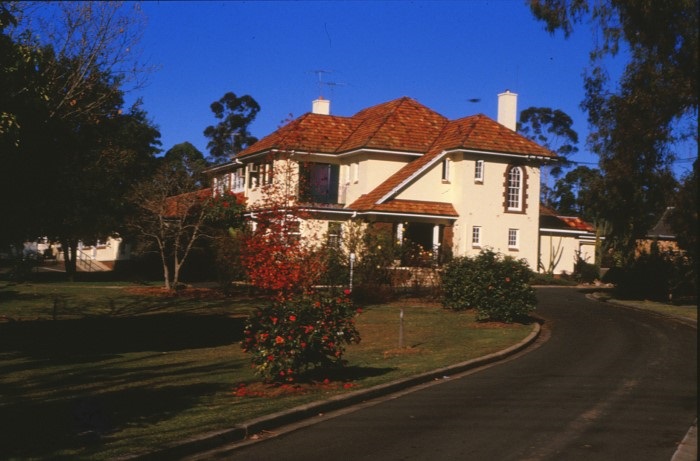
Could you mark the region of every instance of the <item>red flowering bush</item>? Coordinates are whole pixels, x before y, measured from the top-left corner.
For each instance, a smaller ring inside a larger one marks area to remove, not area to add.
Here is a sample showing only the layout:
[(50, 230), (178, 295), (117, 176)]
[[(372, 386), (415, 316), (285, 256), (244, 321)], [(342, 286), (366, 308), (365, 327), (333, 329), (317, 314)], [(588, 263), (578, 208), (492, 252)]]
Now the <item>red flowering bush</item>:
[(252, 365), (258, 373), (268, 381), (295, 381), (300, 373), (311, 367), (324, 367), (342, 363), (342, 356), (347, 344), (360, 342), (360, 336), (356, 328), (354, 318), (357, 313), (346, 293), (343, 297), (325, 297), (313, 294), (301, 295), (288, 300), (276, 300), (264, 307), (258, 308), (249, 318), (245, 327), (242, 346), (245, 351), (252, 354)]
[(446, 265), (442, 274), (443, 305), (452, 310), (476, 309), (477, 320), (511, 322), (525, 318), (536, 306), (535, 290), (529, 284), (532, 273), (525, 261), (497, 254), (489, 250), (484, 250), (478, 256), (456, 258)]
[(243, 220), (243, 214), (245, 210), (245, 198), (240, 194), (236, 194), (230, 191), (216, 195), (208, 200), (206, 206), (206, 219), (209, 224), (216, 227), (227, 228), (231, 227), (235, 228), (239, 227)]
[(324, 270), (323, 258), (320, 252), (302, 243), (289, 229), (296, 222), (287, 216), (279, 217), (275, 215), (260, 216), (257, 231), (249, 234), (244, 238), (242, 249), (241, 260), (247, 271), (248, 279), (252, 285), (272, 293), (276, 299), (287, 299), (290, 295), (307, 291), (320, 277)]
[(294, 176), (294, 163), (282, 162), (275, 166), (272, 183), (263, 187), (263, 199), (254, 212), (256, 224), (255, 230), (246, 234), (241, 245), (241, 260), (251, 284), (266, 291), (271, 297), (267, 305), (255, 309), (249, 318), (244, 331), (243, 350), (251, 354), (252, 367), (267, 381), (280, 382), (294, 382), (304, 370), (312, 366), (319, 367), (342, 364), (342, 356), (346, 345), (361, 340), (354, 322), (356, 312), (348, 296), (323, 296), (313, 291), (312, 287), (317, 284), (328, 268), (327, 259), (320, 249), (309, 243), (314, 240), (303, 238), (304, 214), (295, 203), (294, 195), (286, 187)]

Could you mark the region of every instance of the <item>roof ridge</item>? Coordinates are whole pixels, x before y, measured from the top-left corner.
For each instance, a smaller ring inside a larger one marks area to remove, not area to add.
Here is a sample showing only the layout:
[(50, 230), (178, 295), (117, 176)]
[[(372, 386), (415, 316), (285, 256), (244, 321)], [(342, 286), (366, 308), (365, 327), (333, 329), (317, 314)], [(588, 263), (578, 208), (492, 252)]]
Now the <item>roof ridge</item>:
[[(397, 108), (407, 99), (411, 99), (405, 96), (382, 103), (366, 108), (355, 114), (352, 118), (359, 116), (363, 112), (365, 113), (361, 117), (360, 123), (355, 128), (339, 145), (338, 149), (344, 145), (345, 141), (351, 138), (353, 134), (360, 130), (361, 127), (366, 123), (370, 123), (371, 116), (368, 114), (371, 112), (377, 110), (382, 106), (387, 106), (394, 103), (396, 105), (390, 110), (388, 114), (392, 114), (396, 112)], [(365, 143), (372, 139), (381, 129), (387, 122), (389, 115), (385, 114), (382, 118), (381, 123), (378, 124), (377, 128), (367, 135)]]

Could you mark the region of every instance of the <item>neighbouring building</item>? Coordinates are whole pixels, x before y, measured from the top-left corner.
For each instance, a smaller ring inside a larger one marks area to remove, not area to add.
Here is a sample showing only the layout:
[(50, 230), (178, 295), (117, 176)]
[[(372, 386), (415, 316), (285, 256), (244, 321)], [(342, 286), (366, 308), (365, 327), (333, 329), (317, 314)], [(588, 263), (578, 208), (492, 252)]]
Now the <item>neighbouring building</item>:
[(667, 207), (664, 211), (659, 219), (651, 229), (646, 234), (643, 239), (638, 239), (636, 243), (636, 254), (650, 253), (653, 244), (657, 244), (657, 248), (661, 253), (670, 254), (677, 254), (681, 252), (677, 242), (675, 233), (670, 223), (670, 215), (676, 207)]
[(558, 215), (554, 210), (541, 205), (540, 218), (540, 236), (539, 241), (540, 271), (557, 275), (574, 274), (576, 263), (579, 259), (585, 262), (593, 264), (596, 260), (596, 235), (594, 226), (578, 217), (564, 216)]
[[(284, 186), (304, 209), (309, 217), (299, 224), (300, 236), (328, 235), (340, 240), (352, 223), (381, 223), (392, 231), (398, 241), (416, 243), (436, 255), (474, 255), (487, 248), (503, 254), (525, 259), (533, 270), (538, 269), (542, 244), (540, 233), (540, 166), (558, 159), (555, 153), (516, 133), (517, 94), (507, 91), (498, 96), (498, 122), (482, 114), (451, 120), (410, 98), (404, 97), (366, 108), (351, 116), (330, 115), (330, 101), (321, 98), (313, 102), (312, 112), (304, 114), (240, 152), (228, 163), (210, 168), (214, 193), (230, 191), (244, 195), (252, 211), (264, 201), (265, 188)], [(286, 167), (292, 174), (280, 174)], [(562, 229), (557, 235), (570, 235)]]

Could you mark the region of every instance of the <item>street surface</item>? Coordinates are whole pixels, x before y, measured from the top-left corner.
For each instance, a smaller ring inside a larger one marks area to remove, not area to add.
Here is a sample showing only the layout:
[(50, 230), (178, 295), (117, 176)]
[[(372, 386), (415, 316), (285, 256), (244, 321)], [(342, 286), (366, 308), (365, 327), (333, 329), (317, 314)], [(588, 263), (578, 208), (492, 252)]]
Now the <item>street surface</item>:
[(411, 392), (341, 411), (332, 417), (320, 416), (315, 423), (280, 429), (263, 441), (218, 454), (217, 458), (235, 460), (424, 460), (527, 461), (554, 460), (669, 461), (697, 415), (697, 330), (670, 320), (643, 312), (612, 306), (590, 300), (577, 290), (569, 288), (539, 288), (537, 315), (544, 320), (542, 339), (526, 351), (509, 360), (458, 376), (453, 376)]

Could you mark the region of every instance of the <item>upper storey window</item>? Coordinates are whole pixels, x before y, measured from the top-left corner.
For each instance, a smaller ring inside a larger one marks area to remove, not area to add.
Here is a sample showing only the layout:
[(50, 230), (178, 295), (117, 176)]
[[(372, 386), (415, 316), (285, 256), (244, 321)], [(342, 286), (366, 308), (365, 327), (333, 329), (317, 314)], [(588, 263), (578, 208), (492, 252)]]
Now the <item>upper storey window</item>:
[(483, 183), (484, 179), (484, 161), (482, 160), (476, 160), (475, 164), (474, 175), (474, 181), (478, 183)]
[(505, 205), (506, 211), (515, 212), (520, 212), (524, 211), (524, 203), (523, 203), (525, 184), (525, 172), (521, 166), (510, 166), (506, 172)]
[(450, 180), (450, 160), (449, 158), (445, 158), (442, 163), (442, 167), (441, 178), (443, 182), (449, 182)]
[(299, 197), (302, 202), (306, 202), (328, 204), (338, 204), (339, 177), (339, 165), (332, 164), (310, 163), (300, 165)]

